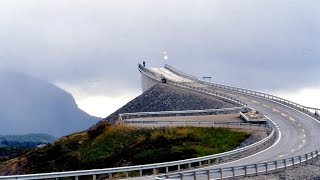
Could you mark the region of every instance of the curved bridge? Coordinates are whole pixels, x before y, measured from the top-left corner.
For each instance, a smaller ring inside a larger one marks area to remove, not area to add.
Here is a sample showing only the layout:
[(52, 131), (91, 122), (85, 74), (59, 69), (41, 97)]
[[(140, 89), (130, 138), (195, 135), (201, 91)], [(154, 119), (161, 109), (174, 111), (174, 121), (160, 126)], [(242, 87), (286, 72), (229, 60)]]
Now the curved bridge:
[[(167, 84), (219, 97), (237, 104), (242, 108), (252, 108), (264, 114), (273, 128), (276, 139), (271, 146), (259, 152), (244, 158), (229, 162), (202, 167), (191, 171), (181, 171), (172, 174), (157, 176), (148, 176), (140, 177), (140, 179), (155, 179), (188, 178), (195, 179), (199, 177), (202, 179), (209, 179), (211, 178), (218, 179), (243, 175), (255, 174), (281, 168), (285, 168), (306, 162), (311, 159), (319, 157), (320, 142), (319, 138), (320, 134), (319, 109), (303, 106), (293, 102), (271, 95), (246, 89), (237, 88), (218, 84), (203, 82), (194, 77), (177, 70), (167, 65), (163, 68), (154, 68), (148, 69), (139, 64), (139, 70), (142, 75), (142, 85), (145, 90), (156, 84), (163, 82), (164, 78)], [(26, 175), (0, 177), (0, 179), (39, 179), (69, 177), (73, 177), (78, 180), (80, 176), (91, 176), (95, 180), (99, 175), (104, 174), (104, 178), (112, 179), (112, 173), (126, 172), (127, 176), (129, 171), (140, 171), (140, 176), (143, 170), (151, 167), (156, 168), (161, 166), (155, 165), (143, 165), (141, 166), (123, 167), (115, 168), (53, 173)], [(119, 115), (119, 120), (128, 114)], [(211, 159), (206, 159), (204, 161), (208, 161)], [(164, 165), (171, 163), (162, 163)]]
[[(214, 91), (222, 95), (240, 100), (249, 107), (251, 107), (260, 112), (269, 118), (270, 123), (275, 125), (277, 132), (277, 139), (272, 146), (251, 156), (232, 162), (206, 167), (198, 170), (200, 175), (203, 174), (210, 175), (210, 172), (202, 171), (212, 169), (212, 174), (215, 172), (218, 174), (216, 178), (221, 178), (221, 175), (228, 177), (236, 176), (234, 169), (225, 169), (227, 173), (222, 173), (220, 168), (233, 167), (241, 167), (245, 164), (253, 165), (261, 163), (270, 162), (269, 169), (277, 169), (280, 167), (287, 168), (285, 167), (298, 164), (305, 160), (306, 161), (319, 155), (318, 150), (320, 149), (319, 130), (320, 126), (319, 117), (319, 109), (315, 108), (307, 107), (294, 103), (284, 99), (263, 93), (217, 84), (209, 83), (201, 81), (194, 77), (177, 70), (167, 65), (163, 68), (157, 68), (145, 69), (144, 67), (138, 66), (143, 75), (142, 79), (152, 78), (148, 85), (151, 85), (152, 81), (156, 80), (160, 81), (159, 78), (165, 78), (169, 84), (177, 85), (181, 87)], [(242, 168), (243, 172), (238, 171), (241, 175), (258, 173), (255, 171), (263, 171), (266, 167), (268, 172), (268, 164), (259, 169), (258, 167), (252, 168), (251, 173), (249, 173), (247, 168)], [(188, 171), (185, 173), (180, 173), (172, 174), (173, 177), (191, 176), (193, 179), (197, 171), (193, 171), (189, 174)], [(308, 157), (304, 154), (311, 152)]]

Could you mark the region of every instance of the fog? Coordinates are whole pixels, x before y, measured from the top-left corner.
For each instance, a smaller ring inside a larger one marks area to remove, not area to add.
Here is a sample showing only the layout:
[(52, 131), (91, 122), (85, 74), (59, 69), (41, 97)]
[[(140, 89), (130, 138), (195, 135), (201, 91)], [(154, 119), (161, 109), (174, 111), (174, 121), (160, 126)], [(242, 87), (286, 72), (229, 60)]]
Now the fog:
[[(236, 1), (232, 0), (182, 1), (163, 0), (159, 1), (138, 0), (134, 1), (109, 0), (105, 1), (92, 0), (62, 1), (30, 0), (26, 1), (10, 0), (1, 0), (0, 5), (0, 65), (2, 69), (10, 69), (16, 71), (23, 72), (54, 83), (70, 92), (82, 106), (91, 106), (87, 101), (91, 98), (102, 97), (119, 106), (140, 93), (140, 76), (137, 70), (137, 63), (147, 60), (147, 66), (163, 66), (162, 51), (166, 50), (168, 57), (167, 63), (177, 68), (197, 76), (212, 76), (214, 81), (248, 88), (269, 91), (294, 91), (306, 88), (320, 88), (319, 71), (320, 60), (318, 33), (320, 29), (320, 13), (317, 8), (320, 2), (313, 0), (298, 1), (290, 0), (279, 1), (275, 0), (246, 0)], [(107, 102), (100, 105), (106, 106)]]

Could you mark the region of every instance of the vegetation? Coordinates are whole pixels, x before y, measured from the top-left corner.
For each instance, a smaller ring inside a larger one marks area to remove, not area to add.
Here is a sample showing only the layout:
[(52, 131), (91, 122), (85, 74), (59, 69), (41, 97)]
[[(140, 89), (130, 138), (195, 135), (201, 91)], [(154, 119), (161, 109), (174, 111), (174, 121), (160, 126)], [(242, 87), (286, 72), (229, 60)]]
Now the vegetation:
[(56, 140), (56, 138), (50, 135), (46, 134), (28, 134), (26, 135), (0, 135), (0, 147), (35, 147), (42, 144), (47, 144), (51, 143)]
[(103, 123), (87, 132), (78, 133), (62, 138), (53, 144), (35, 150), (19, 158), (22, 159), (27, 159), (24, 172), (27, 173), (35, 173), (74, 170), (98, 168), (103, 168), (132, 165), (155, 163), (191, 158), (218, 153), (230, 150), (238, 146), (243, 141), (251, 135), (245, 132), (233, 131), (229, 129), (221, 128), (180, 127), (161, 129), (136, 129), (128, 127), (115, 126), (107, 123)]
[(0, 166), (1, 164), (1, 163), (5, 162), (5, 161), (15, 157), (19, 156), (28, 152), (36, 148), (28, 147), (13, 147), (5, 146), (7, 147), (1, 146), (0, 147)]

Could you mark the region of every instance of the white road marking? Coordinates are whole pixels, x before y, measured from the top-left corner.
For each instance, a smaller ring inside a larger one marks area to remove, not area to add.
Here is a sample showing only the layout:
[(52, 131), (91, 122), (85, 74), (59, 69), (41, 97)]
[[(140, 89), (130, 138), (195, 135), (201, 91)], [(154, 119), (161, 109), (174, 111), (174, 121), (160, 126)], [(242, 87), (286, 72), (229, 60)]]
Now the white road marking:
[(281, 112), (278, 110), (273, 108), (272, 110), (276, 112)]
[(253, 103), (259, 104), (261, 103), (254, 100), (251, 100)]
[(278, 157), (283, 157), (285, 155), (281, 155)]
[(288, 117), (288, 115), (283, 113), (281, 113), (282, 116), (287, 117)]
[(270, 106), (263, 104), (264, 107), (271, 108)]
[(239, 97), (242, 99), (243, 99), (247, 100), (248, 99), (242, 96)]
[(291, 117), (288, 118), (292, 121), (294, 121), (296, 120)]

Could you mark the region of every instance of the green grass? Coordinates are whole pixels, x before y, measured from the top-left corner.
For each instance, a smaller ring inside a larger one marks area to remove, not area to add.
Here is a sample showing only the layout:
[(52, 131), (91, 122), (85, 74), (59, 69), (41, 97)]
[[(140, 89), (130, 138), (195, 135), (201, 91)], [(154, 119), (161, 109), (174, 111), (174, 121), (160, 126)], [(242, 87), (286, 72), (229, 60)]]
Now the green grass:
[(51, 145), (33, 151), (23, 156), (23, 158), (27, 158), (25, 173), (36, 173), (73, 170), (114, 167), (121, 166), (155, 163), (178, 160), (202, 156), (224, 152), (232, 149), (236, 147), (243, 141), (251, 135), (249, 133), (230, 130), (223, 128), (180, 127), (164, 129), (137, 129), (125, 127), (112, 126), (106, 123), (88, 132), (76, 134), (63, 138)]

